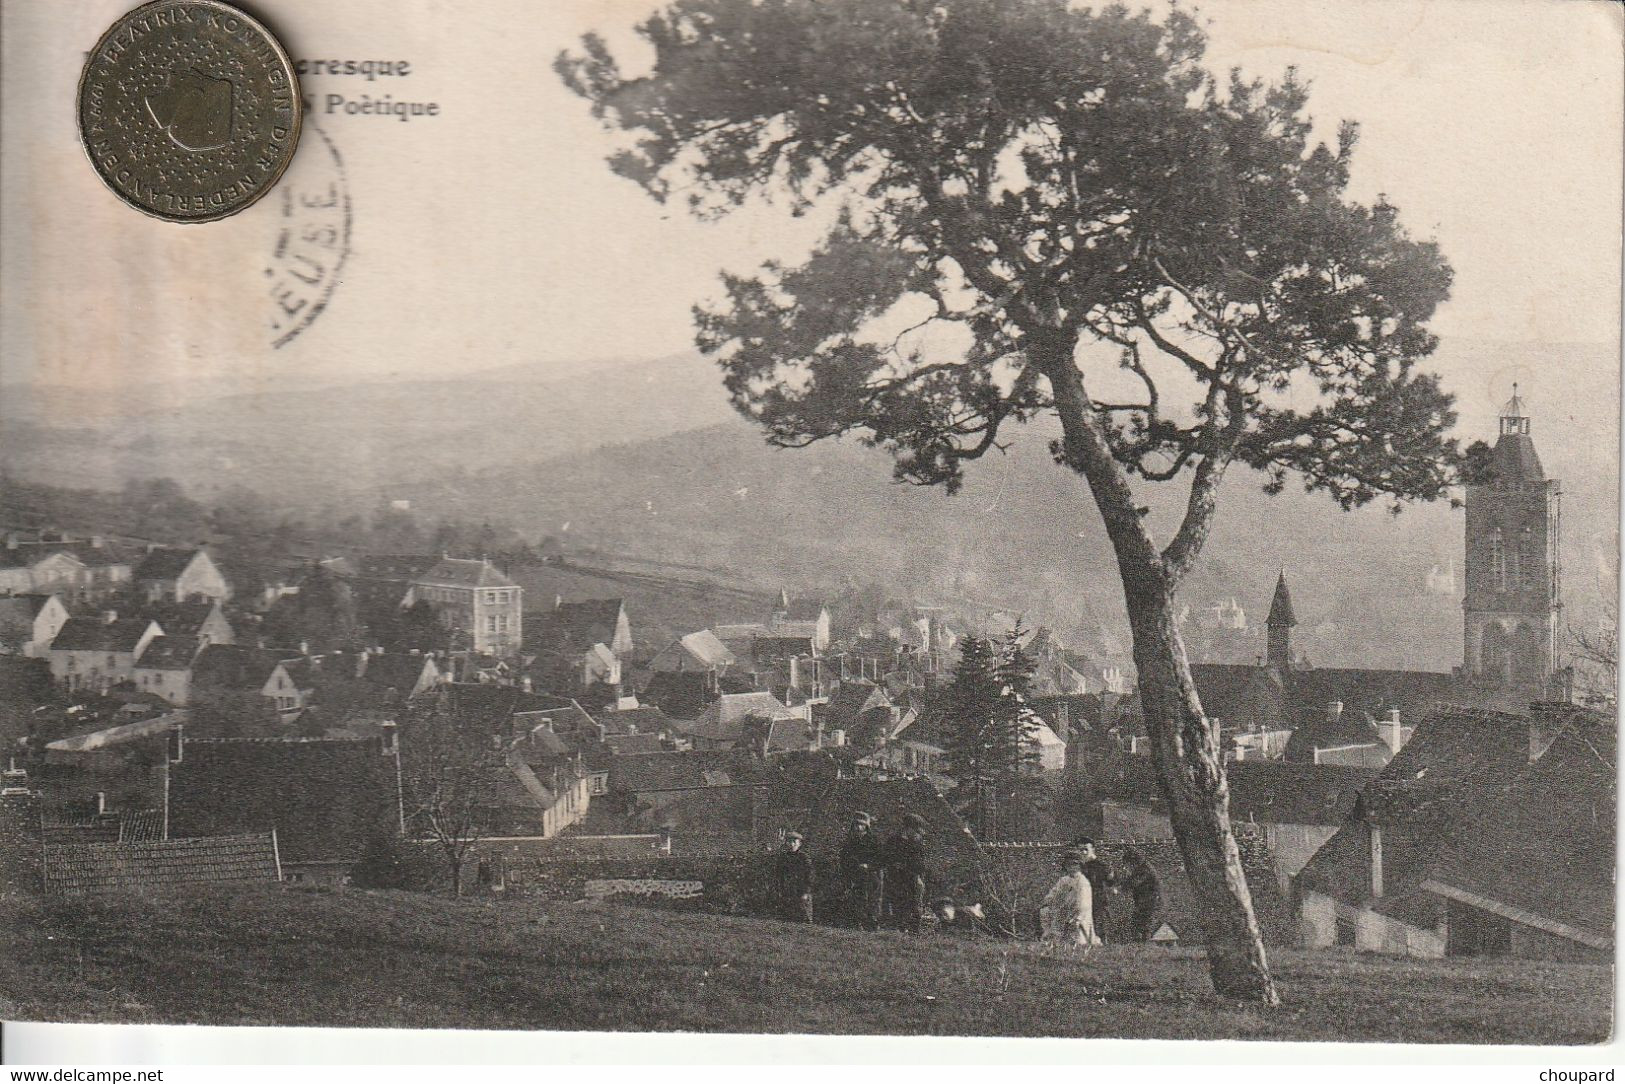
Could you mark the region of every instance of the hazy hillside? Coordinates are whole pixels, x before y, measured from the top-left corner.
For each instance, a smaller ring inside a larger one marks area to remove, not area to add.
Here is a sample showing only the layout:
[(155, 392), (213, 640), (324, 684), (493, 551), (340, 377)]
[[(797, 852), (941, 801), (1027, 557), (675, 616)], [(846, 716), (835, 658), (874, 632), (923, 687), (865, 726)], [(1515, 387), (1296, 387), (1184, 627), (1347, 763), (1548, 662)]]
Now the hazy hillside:
[[(128, 477), (172, 476), (202, 499), (242, 484), (284, 504), (355, 510), (384, 496), (409, 497), (426, 523), (444, 514), (510, 523), (530, 533), (561, 535), (569, 545), (710, 570), (706, 578), (754, 587), (877, 582), (920, 596), (1013, 609), (1089, 640), (1104, 627), (1122, 648), (1121, 599), (1113, 561), (1081, 483), (1049, 462), (1042, 426), (1019, 435), (1012, 453), (974, 464), (960, 496), (893, 484), (885, 456), (852, 443), (776, 451), (728, 410), (714, 365), (691, 355), (646, 362), (589, 363), (560, 378), (556, 367), (514, 366), (437, 379), (224, 393), (218, 388), (150, 388), (135, 399), (144, 408), (122, 416), (108, 390), (36, 389), (0, 404), (0, 460), (18, 477), (78, 486), (116, 486)], [(1459, 661), (1459, 595), (1425, 591), (1429, 571), (1461, 567), (1462, 515), (1443, 505), (1412, 509), (1395, 519), (1376, 507), (1344, 515), (1327, 499), (1291, 492), (1272, 500), (1241, 471), (1233, 476), (1205, 561), (1184, 594), (1194, 610), (1233, 595), (1258, 625), (1279, 567), (1293, 580), (1301, 644), (1314, 662), (1446, 668)], [(1440, 351), (1438, 367), (1460, 398), (1462, 439), (1492, 438), (1495, 412), (1517, 379), (1532, 408), (1535, 438), (1548, 472), (1564, 481), (1565, 592), (1575, 624), (1594, 620), (1601, 565), (1616, 546), (1619, 360), (1605, 346), (1504, 344), (1456, 340)], [(1163, 525), (1177, 498), (1163, 487), (1148, 487), (1147, 502)], [(1230, 657), (1251, 655), (1251, 640), (1232, 637), (1222, 650)]]
[(553, 369), (516, 366), (437, 379), (183, 396), (180, 389), (147, 389), (133, 400), (142, 408), (171, 394), (177, 402), (121, 415), (111, 412), (109, 392), (66, 388), (8, 389), (0, 419), (0, 460), (19, 476), (66, 485), (116, 487), (128, 476), (173, 477), (199, 497), (239, 483), (278, 499), (324, 500), (430, 476), (528, 462), (610, 442), (653, 436), (722, 420), (729, 412), (715, 384), (714, 367), (689, 355), (632, 364), (587, 366), (561, 379)]

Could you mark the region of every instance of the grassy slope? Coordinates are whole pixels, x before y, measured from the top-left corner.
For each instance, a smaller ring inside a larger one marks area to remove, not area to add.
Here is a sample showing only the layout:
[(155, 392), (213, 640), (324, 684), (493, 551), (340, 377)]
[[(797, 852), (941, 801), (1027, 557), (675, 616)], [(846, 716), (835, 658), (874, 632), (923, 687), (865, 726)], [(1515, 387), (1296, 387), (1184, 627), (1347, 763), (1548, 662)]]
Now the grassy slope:
[(5, 1018), (176, 1023), (700, 1031), (1372, 1040), (1427, 1042), (1579, 1043), (1601, 1041), (1609, 1031), (1611, 980), (1607, 969), (1558, 965), (1405, 961), (1334, 953), (1282, 953), (1275, 963), (1287, 1006), (1271, 1011), (1220, 1002), (1207, 992), (1203, 962), (1195, 952), (1108, 947), (1081, 961), (1048, 958), (1007, 943), (798, 928), (777, 922), (540, 901), (475, 902), (393, 893), (314, 894), (268, 890), (233, 894), (203, 892), (158, 900), (0, 901), (0, 925), (15, 937), (0, 963), (0, 1015)]

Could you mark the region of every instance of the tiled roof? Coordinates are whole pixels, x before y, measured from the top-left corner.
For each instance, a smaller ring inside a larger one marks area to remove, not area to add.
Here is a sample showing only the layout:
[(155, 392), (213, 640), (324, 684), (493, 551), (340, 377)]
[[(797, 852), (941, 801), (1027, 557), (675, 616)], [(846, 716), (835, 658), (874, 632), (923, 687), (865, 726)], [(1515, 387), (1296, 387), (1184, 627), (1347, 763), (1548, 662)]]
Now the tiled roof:
[(641, 706), (636, 708), (600, 712), (595, 718), (602, 724), (609, 735), (646, 734), (657, 734), (671, 727), (672, 720), (659, 708), (650, 706)]
[(1289, 738), (1284, 753), (1286, 761), (1300, 763), (1312, 763), (1317, 749), (1380, 744), (1381, 739), (1371, 718), (1366, 713), (1346, 710), (1335, 713), (1329, 711), (1299, 723)]
[[(1232, 821), (1325, 826), (1343, 824), (1351, 812), (1362, 787), (1376, 774), (1367, 768), (1263, 761), (1238, 761), (1226, 765)], [(1097, 785), (1103, 797), (1157, 810), (1165, 809), (1165, 799), (1150, 756), (1121, 754), (1101, 764)]]
[(640, 694), (640, 699), (659, 708), (669, 718), (677, 720), (691, 720), (697, 717), (714, 696), (711, 675), (702, 671), (674, 672), (662, 671), (654, 673)]
[(1276, 728), (1290, 726), (1292, 719), (1291, 697), (1282, 673), (1274, 667), (1231, 664), (1193, 664), (1190, 669), (1204, 712), (1230, 726)]
[(822, 600), (807, 598), (792, 598), (784, 614), (789, 621), (817, 622), (826, 608)]
[(682, 636), (679, 642), (685, 650), (704, 666), (719, 667), (730, 665), (736, 661), (735, 656), (710, 629), (705, 629)]
[(31, 628), (33, 621), (53, 596), (49, 594), (29, 593), (0, 597), (0, 623), (15, 621), (23, 622)]
[(109, 622), (97, 617), (75, 617), (66, 621), (52, 643), (52, 650), (68, 650), (108, 652), (132, 652), (151, 623), (145, 618), (122, 618)]
[(743, 734), (744, 724), (747, 719), (769, 720), (800, 716), (767, 692), (750, 692), (735, 694), (724, 694), (707, 706), (693, 723), (684, 729), (688, 734), (718, 742), (738, 740)]
[(368, 578), (401, 581), (406, 581), (426, 573), (440, 562), (441, 557), (434, 555), (408, 554), (370, 555), (361, 557), (358, 563), (361, 575)]
[(878, 709), (889, 710), (892, 704), (885, 691), (871, 682), (858, 680), (842, 682), (836, 693), (829, 701), (823, 711), (826, 728), (837, 728), (849, 731), (854, 730), (865, 712)]
[(266, 882), (280, 879), (276, 845), (271, 832), (240, 835), (125, 843), (102, 843), (46, 846), (45, 853), (45, 880), (47, 892), (63, 895), (83, 895), (110, 892), (141, 892), (162, 890), (188, 885)]
[(299, 657), (296, 652), (274, 651), (241, 645), (209, 644), (198, 654), (193, 664), (193, 681), (200, 685), (247, 690), (260, 690), (280, 663)]
[[(584, 650), (597, 643), (608, 645), (613, 644), (623, 607), (623, 599), (615, 598), (560, 603), (552, 612), (535, 616), (561, 632), (571, 647)], [(527, 623), (533, 618), (527, 615)]]
[(658, 732), (641, 732), (634, 734), (612, 734), (606, 737), (604, 743), (614, 756), (656, 753), (663, 752), (663, 740)]
[(218, 603), (211, 601), (196, 601), (178, 602), (170, 601), (145, 604), (136, 616), (149, 618), (157, 622), (167, 635), (195, 636), (218, 609)]
[(187, 740), (182, 759), (170, 769), (171, 833), (177, 836), (204, 836), (276, 829), (283, 862), (359, 859), (370, 833), (399, 829), (397, 759), (385, 755), (378, 740)]
[(1435, 713), (1419, 724), (1410, 740), (1363, 790), (1344, 825), (1313, 856), (1300, 875), (1302, 884), (1357, 906), (1371, 899), (1370, 825), (1381, 829), (1384, 895), (1392, 901), (1413, 892), (1445, 841), (1461, 822), (1475, 791), (1511, 780), (1523, 772), (1528, 757), (1528, 720), (1522, 717), (1467, 709), (1453, 709)]
[(761, 781), (765, 771), (762, 761), (748, 750), (708, 750), (704, 751), (666, 752), (617, 756), (610, 766), (610, 789), (637, 793), (679, 790), (731, 785)]
[(150, 669), (182, 671), (190, 669), (199, 651), (199, 643), (195, 637), (183, 635), (165, 635), (155, 637), (137, 660), (139, 668)]
[(1460, 825), (1424, 878), (1610, 940), (1614, 931), (1616, 803), (1616, 737), (1612, 719), (1577, 717), (1573, 728), (1558, 736), (1541, 758), (1515, 779), (1491, 782), (1469, 801)]
[(501, 587), (517, 587), (516, 583), (486, 560), (453, 558), (446, 557), (440, 560), (424, 573), (413, 578), (412, 582), (419, 585), (470, 588)]
[(100, 546), (90, 541), (48, 542), (21, 542), (14, 548), (0, 546), (0, 567), (28, 567), (56, 553), (67, 554), (88, 567), (101, 568), (129, 563), (129, 558), (122, 546), (104, 540)]
[(155, 548), (146, 553), (135, 568), (133, 574), (137, 580), (172, 580), (178, 578), (189, 566), (199, 551), (194, 549), (170, 548)]
[(367, 653), (358, 659), (359, 679), (379, 689), (393, 689), (398, 696), (403, 697), (409, 695), (423, 677), (425, 669), (434, 664), (431, 656), (394, 652), (390, 653)]

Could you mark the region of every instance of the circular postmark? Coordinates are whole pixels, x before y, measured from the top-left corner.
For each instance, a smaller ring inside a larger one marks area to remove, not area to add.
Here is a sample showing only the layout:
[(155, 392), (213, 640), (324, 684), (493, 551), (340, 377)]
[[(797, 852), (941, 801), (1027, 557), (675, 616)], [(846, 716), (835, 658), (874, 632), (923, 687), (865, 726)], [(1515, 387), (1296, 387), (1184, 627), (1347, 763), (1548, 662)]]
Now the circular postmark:
[(287, 54), (263, 26), (239, 10), (217, 0), (155, 0), (125, 14), (96, 42), (81, 76), (77, 106), (80, 137), (96, 173), (120, 199), (148, 215), (175, 222), (215, 221), (244, 210), (274, 186), (292, 159), (299, 137), (302, 106), (295, 70)]
[(278, 205), (270, 251), (264, 271), (270, 305), (269, 329), (272, 348), (281, 348), (305, 330), (324, 311), (337, 284), (350, 249), (351, 201), (342, 158), (329, 136), (313, 123), (308, 130), (317, 137), (284, 178), (273, 202)]

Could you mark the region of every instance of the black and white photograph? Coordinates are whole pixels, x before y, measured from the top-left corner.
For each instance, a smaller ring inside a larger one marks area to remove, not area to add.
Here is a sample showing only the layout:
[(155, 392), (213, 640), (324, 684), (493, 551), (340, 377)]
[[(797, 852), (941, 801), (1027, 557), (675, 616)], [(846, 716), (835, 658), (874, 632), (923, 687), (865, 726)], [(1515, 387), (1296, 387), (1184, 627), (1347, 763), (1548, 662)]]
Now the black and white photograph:
[[(1614, 1034), (1625, 8), (1600, 0), (1151, 0), (468, 0), (2, 0), (0, 26), (0, 1020), (149, 1030), (358, 1028), (387, 1062), (389, 1035), (498, 1033), (815, 1037), (784, 1062), (861, 1037), (1039, 1040), (1157, 1040), (1169, 1047), (1341, 1044), (1331, 1050), (1521, 1048), (1532, 1065), (1601, 1065)], [(1094, 1042), (986, 1047), (1088, 1061)], [(32, 1060), (80, 1065), (70, 1047)]]

